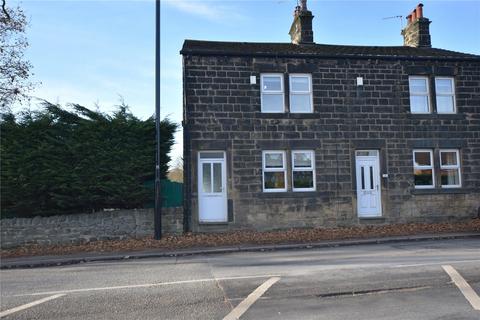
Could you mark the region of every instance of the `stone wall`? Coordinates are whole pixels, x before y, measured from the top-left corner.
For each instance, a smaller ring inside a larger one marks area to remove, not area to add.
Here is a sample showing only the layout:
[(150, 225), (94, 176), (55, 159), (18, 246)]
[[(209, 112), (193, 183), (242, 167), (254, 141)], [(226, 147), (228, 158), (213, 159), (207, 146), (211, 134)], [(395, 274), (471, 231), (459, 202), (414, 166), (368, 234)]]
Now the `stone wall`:
[[(75, 244), (101, 240), (116, 240), (134, 238), (140, 238), (153, 235), (154, 229), (154, 209), (138, 209), (136, 210), (120, 210), (87, 214), (80, 214), (45, 217), (23, 218), (4, 219), (0, 220), (1, 248), (10, 248), (28, 244), (50, 245), (55, 244)], [(183, 208), (162, 208), (162, 229), (165, 234), (180, 234), (183, 230)]]
[[(184, 156), (186, 172), (185, 191), (186, 207), (193, 231), (215, 231), (248, 228), (260, 230), (282, 228), (351, 225), (362, 223), (357, 214), (355, 171), (355, 150), (375, 149), (379, 151), (381, 171), (389, 176), (381, 180), (382, 209), (383, 215), (376, 223), (397, 223), (413, 221), (429, 222), (478, 216), (480, 204), (480, 63), (473, 61), (442, 61), (413, 59), (363, 59), (285, 58), (242, 56), (188, 55), (184, 56), (185, 117), (184, 122)], [(197, 167), (197, 153), (203, 150), (226, 150), (227, 188), (230, 222), (220, 225), (200, 224), (198, 220)], [(262, 193), (262, 150), (286, 150), (287, 172), (291, 172), (290, 151), (303, 149), (315, 150), (316, 192), (292, 192), (291, 179), (287, 178), (288, 192)], [(296, 114), (288, 112), (288, 85), (285, 85), (286, 113), (261, 113), (260, 98), (260, 73), (283, 73), (286, 82), (290, 73), (308, 73), (312, 75), (314, 112), (309, 114)], [(439, 170), (438, 165), (439, 151), (442, 147), (459, 149), (461, 154), (462, 188), (442, 189), (438, 184), (434, 189), (424, 190), (414, 189), (412, 149), (430, 149), (434, 151), (435, 170)], [(431, 93), (435, 90), (433, 80), (435, 76), (450, 76), (455, 78), (457, 114), (410, 114), (408, 75), (423, 75), (429, 77)], [(361, 91), (355, 84), (358, 76), (363, 77), (364, 85)], [(250, 76), (256, 76), (257, 84), (250, 84)]]

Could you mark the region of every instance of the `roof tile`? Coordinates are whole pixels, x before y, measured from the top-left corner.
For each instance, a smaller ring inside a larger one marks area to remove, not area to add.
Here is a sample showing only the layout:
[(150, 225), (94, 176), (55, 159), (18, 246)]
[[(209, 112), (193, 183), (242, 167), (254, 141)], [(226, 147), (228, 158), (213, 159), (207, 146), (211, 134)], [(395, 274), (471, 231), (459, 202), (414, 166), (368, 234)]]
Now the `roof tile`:
[(413, 59), (417, 58), (428, 59), (478, 60), (480, 60), (480, 55), (470, 54), (435, 48), (419, 48), (404, 46), (364, 46), (342, 45), (312, 44), (299, 45), (288, 43), (269, 43), (235, 42), (205, 41), (195, 40), (185, 40), (183, 47), (180, 53), (184, 55), (209, 55), (262, 56), (293, 57), (305, 56), (306, 57), (359, 58), (402, 58)]

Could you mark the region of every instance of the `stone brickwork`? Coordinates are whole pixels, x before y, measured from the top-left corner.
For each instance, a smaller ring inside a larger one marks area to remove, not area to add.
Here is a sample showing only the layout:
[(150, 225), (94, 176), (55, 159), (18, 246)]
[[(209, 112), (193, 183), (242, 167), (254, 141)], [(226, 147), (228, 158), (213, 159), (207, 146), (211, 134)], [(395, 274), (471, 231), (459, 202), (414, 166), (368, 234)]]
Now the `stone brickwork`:
[(401, 33), (404, 38), (404, 45), (407, 46), (428, 48), (431, 47), (431, 38), (429, 30), (429, 26), (431, 21), (423, 16), (423, 4), (419, 3), (416, 7), (407, 17), (407, 26), (403, 29)]
[[(364, 222), (356, 215), (355, 150), (379, 149), (381, 172), (389, 175), (382, 179), (381, 186), (383, 216), (374, 222), (395, 223), (418, 221), (430, 222), (473, 217), (479, 214), (480, 198), (480, 61), (456, 61), (452, 59), (402, 59), (320, 58), (289, 58), (245, 55), (233, 56), (184, 54), (184, 153), (186, 173), (185, 194), (187, 212), (192, 230), (207, 231), (252, 228), (261, 230), (296, 227), (341, 226), (353, 225)], [(198, 224), (197, 155), (199, 150), (225, 150), (227, 157), (227, 182), (230, 222), (222, 225)], [(262, 193), (262, 150), (287, 150), (287, 167), (291, 166), (289, 152), (293, 149), (314, 149), (316, 158), (316, 192), (291, 192), (291, 177), (288, 177), (288, 193)], [(260, 76), (262, 72), (282, 72), (286, 81), (289, 73), (312, 73), (314, 113), (310, 114), (293, 114), (288, 112), (288, 87), (285, 95), (287, 112), (279, 114), (260, 113)], [(431, 148), (438, 160), (438, 148), (457, 148), (461, 152), (462, 188), (419, 190), (414, 188), (412, 149)], [(408, 75), (425, 75), (430, 77), (430, 89), (434, 97), (433, 76), (451, 76), (455, 78), (457, 114), (410, 114)], [(356, 77), (363, 77), (363, 89), (356, 86)], [(250, 76), (256, 76), (256, 84), (250, 84)]]
[[(0, 220), (1, 248), (10, 248), (28, 244), (52, 245), (57, 244), (74, 244), (85, 243), (100, 240), (117, 240), (133, 238), (140, 238), (153, 235), (154, 229), (154, 214), (152, 209), (140, 209), (136, 210), (121, 210), (95, 213), (45, 217), (4, 219)], [(163, 232), (167, 234), (180, 234), (183, 230), (183, 208), (162, 208), (162, 222)]]
[(421, 18), (417, 20), (408, 24), (405, 29), (401, 33), (404, 38), (404, 45), (408, 46), (417, 47), (431, 47), (431, 38), (429, 30), (429, 24), (432, 22), (425, 18)]

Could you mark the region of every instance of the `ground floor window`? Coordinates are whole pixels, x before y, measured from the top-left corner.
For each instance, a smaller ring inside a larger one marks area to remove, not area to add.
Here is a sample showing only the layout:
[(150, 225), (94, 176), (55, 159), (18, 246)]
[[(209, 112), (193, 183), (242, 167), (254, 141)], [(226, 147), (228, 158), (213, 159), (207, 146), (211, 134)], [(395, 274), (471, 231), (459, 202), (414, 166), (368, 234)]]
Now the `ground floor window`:
[(414, 175), (414, 183), (416, 188), (434, 188), (434, 181), (433, 158), (433, 150), (414, 150), (413, 153)]
[(292, 151), (292, 177), (293, 191), (315, 191), (315, 167), (314, 163), (315, 159), (314, 155), (314, 151), (308, 150), (301, 150), (297, 151)]
[(457, 187), (461, 187), (460, 174), (460, 167), (459, 154), (458, 150), (445, 149), (447, 150), (440, 150), (440, 180), (442, 188)]
[(426, 149), (413, 150), (414, 182), (415, 188), (433, 188), (437, 185), (439, 185), (443, 188), (452, 188), (461, 186), (461, 180), (460, 163), (459, 150), (455, 149), (440, 149), (438, 155), (439, 160), (435, 159), (438, 165), (439, 171), (437, 174), (440, 178), (436, 185), (435, 181), (434, 150)]
[(263, 167), (263, 192), (282, 192), (287, 190), (286, 175), (286, 155), (285, 151), (263, 151), (262, 157)]

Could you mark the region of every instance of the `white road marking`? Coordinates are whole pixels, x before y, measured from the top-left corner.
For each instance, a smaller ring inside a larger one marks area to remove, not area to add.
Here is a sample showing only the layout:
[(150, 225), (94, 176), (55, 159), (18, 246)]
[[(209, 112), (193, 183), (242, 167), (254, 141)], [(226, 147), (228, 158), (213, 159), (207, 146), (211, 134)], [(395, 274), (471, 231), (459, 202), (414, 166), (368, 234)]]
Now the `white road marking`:
[(442, 267), (462, 293), (472, 306), (474, 310), (480, 311), (480, 298), (472, 288), (465, 280), (452, 266), (448, 265), (443, 265)]
[(86, 292), (93, 291), (116, 290), (122, 289), (143, 288), (163, 286), (181, 284), (185, 284), (194, 283), (215, 281), (232, 280), (244, 279), (265, 278), (274, 277), (277, 275), (254, 275), (250, 276), (227, 277), (219, 278), (211, 278), (188, 280), (156, 283), (152, 283), (133, 285), (116, 286), (108, 287), (85, 288), (79, 289), (53, 291), (32, 293), (13, 295), (14, 297), (27, 296), (33, 296), (53, 294), (64, 294)]
[(280, 277), (272, 277), (265, 282), (257, 288), (235, 308), (225, 317), (224, 316), (223, 320), (236, 320), (240, 318), (250, 307), (253, 304), (275, 283), (280, 280)]
[(476, 259), (472, 260), (471, 259), (469, 260), (458, 260), (448, 261), (436, 262), (424, 263), (412, 264), (408, 264), (389, 266), (392, 268), (415, 267), (424, 266), (428, 266), (443, 265), (449, 263), (473, 263), (480, 262), (480, 259)]
[(65, 296), (65, 294), (56, 294), (51, 296), (34, 301), (17, 307), (0, 312), (0, 318), (1, 318), (19, 311), (21, 311), (32, 307), (60, 297)]

